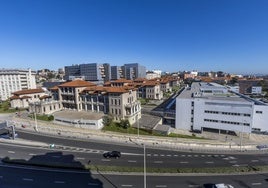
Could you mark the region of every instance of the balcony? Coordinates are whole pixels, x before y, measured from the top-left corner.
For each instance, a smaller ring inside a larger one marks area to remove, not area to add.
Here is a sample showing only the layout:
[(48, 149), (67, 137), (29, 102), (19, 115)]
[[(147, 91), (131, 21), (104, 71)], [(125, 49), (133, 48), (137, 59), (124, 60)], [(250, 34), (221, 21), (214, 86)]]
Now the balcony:
[(139, 107), (140, 105), (140, 101), (136, 101), (134, 102), (123, 105), (126, 107), (124, 108), (131, 108), (138, 105)]

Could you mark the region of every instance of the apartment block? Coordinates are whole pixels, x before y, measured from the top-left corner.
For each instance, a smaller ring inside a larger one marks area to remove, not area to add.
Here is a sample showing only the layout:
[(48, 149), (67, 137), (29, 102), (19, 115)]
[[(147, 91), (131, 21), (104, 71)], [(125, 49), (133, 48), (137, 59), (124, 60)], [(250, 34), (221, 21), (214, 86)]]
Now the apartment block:
[(0, 69), (0, 101), (2, 101), (6, 100), (13, 95), (12, 94), (12, 93), (20, 90), (33, 89), (37, 88), (36, 87), (36, 83), (35, 78), (36, 72), (31, 70), (32, 69)]
[[(102, 84), (104, 83), (104, 79), (105, 77), (109, 78), (109, 74), (110, 70), (108, 69), (111, 67), (106, 64), (105, 65), (96, 63), (91, 63), (89, 64), (84, 64), (68, 66), (65, 66), (65, 74), (64, 79), (68, 81), (78, 79), (82, 79), (84, 80), (93, 82), (97, 84)], [(104, 74), (106, 73), (107, 75)]]

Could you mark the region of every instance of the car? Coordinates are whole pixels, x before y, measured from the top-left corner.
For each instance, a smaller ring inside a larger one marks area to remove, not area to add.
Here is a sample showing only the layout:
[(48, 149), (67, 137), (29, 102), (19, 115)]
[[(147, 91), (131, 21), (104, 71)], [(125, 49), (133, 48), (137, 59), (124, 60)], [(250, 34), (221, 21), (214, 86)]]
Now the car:
[(116, 158), (116, 159), (121, 157), (121, 152), (117, 151), (108, 151), (110, 152), (106, 152), (102, 155), (106, 158)]
[(257, 149), (261, 150), (266, 149), (268, 149), (268, 145), (257, 145), (257, 147), (256, 145)]
[(214, 184), (213, 188), (235, 188), (233, 186), (228, 184), (221, 183), (219, 184)]

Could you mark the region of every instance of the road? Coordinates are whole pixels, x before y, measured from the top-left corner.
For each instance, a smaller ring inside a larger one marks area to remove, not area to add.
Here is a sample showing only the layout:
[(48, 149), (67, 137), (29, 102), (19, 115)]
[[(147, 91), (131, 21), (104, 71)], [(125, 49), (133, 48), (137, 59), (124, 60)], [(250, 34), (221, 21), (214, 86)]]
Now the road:
[[(143, 175), (135, 175), (103, 174), (92, 172), (75, 171), (65, 170), (40, 169), (38, 168), (18, 166), (7, 166), (0, 163), (0, 188), (30, 188), (35, 187), (42, 188), (53, 187), (62, 188), (60, 187), (69, 188), (77, 187), (82, 188), (86, 187), (95, 188), (126, 188), (130, 187), (135, 188), (141, 188), (144, 186)], [(199, 188), (204, 187), (209, 188), (212, 183), (227, 183), (232, 185), (236, 188), (267, 188), (268, 184), (267, 180), (268, 174), (256, 174), (252, 175), (241, 175), (219, 176), (173, 176), (169, 175), (163, 176), (153, 176), (151, 175), (147, 176), (146, 182), (147, 188)]]
[[(28, 133), (19, 132), (20, 137), (36, 141), (40, 141), (50, 143), (54, 143), (58, 145), (63, 145), (62, 149), (35, 148), (14, 146), (10, 145), (6, 146), (1, 146), (0, 150), (2, 158), (6, 156), (27, 159), (33, 155), (44, 155), (47, 153), (60, 152), (65, 155), (73, 155), (76, 160), (84, 164), (90, 159), (92, 164), (104, 165), (142, 167), (143, 165), (143, 150), (142, 146), (137, 147), (126, 145), (117, 145), (110, 143), (105, 143), (77, 140), (72, 140), (64, 138), (58, 138), (45, 135), (36, 135)], [(147, 148), (146, 151), (147, 166), (154, 168), (172, 168), (193, 167), (197, 168), (208, 167), (245, 166), (267, 165), (267, 154), (244, 155), (240, 154), (216, 153), (204, 153), (184, 152), (165, 150)], [(102, 157), (103, 151), (118, 150), (122, 152), (122, 156), (119, 160), (109, 159), (105, 159)]]

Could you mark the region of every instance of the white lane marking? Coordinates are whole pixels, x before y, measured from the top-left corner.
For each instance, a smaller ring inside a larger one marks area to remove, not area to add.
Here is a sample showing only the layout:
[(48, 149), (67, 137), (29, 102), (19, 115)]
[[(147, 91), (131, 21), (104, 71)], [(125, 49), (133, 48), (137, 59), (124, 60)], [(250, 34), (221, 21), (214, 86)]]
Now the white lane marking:
[(229, 163), (237, 163), (237, 161), (229, 161)]
[(209, 157), (211, 157), (211, 155), (206, 155)]
[(199, 187), (199, 185), (191, 184), (189, 185), (187, 186), (189, 187)]
[(103, 161), (112, 161), (109, 159), (100, 159)]
[(205, 157), (205, 155), (201, 155), (201, 157)]
[(185, 155), (181, 155), (181, 157), (185, 157)]
[(123, 187), (133, 187), (133, 185), (120, 185)]
[(251, 162), (259, 162), (259, 160), (251, 160)]
[(29, 153), (30, 156), (35, 156), (37, 154)]
[(162, 154), (160, 156), (162, 157), (166, 155)]
[(174, 155), (174, 157), (178, 157), (178, 155)]
[(158, 156), (158, 154), (154, 154), (153, 156)]
[(33, 179), (29, 178), (22, 178), (23, 181), (33, 181)]
[(213, 164), (215, 162), (211, 161), (208, 161), (204, 163), (208, 164)]
[(187, 164), (189, 162), (185, 161), (182, 161), (179, 163), (183, 164)]
[(81, 157), (76, 157), (77, 160), (85, 160), (85, 158)]
[(188, 155), (188, 157), (192, 157), (192, 155)]
[(253, 183), (251, 184), (253, 185), (261, 185), (263, 183), (257, 182)]
[(147, 154), (147, 156), (151, 156), (151, 154)]
[(62, 156), (52, 156), (50, 157), (56, 158), (60, 158)]
[(220, 155), (214, 155), (214, 157), (218, 157)]
[(128, 162), (132, 163), (136, 163), (138, 161), (132, 160), (128, 160)]
[(8, 151), (8, 153), (16, 153), (13, 151)]
[(165, 156), (171, 157), (171, 155), (169, 154)]
[(167, 187), (167, 185), (156, 185), (157, 188), (163, 188)]
[(88, 183), (89, 186), (98, 186), (100, 184), (94, 183)]
[(162, 163), (163, 163), (163, 161), (154, 161), (154, 163), (159, 163), (157, 164)]
[(64, 184), (66, 182), (62, 181), (54, 181), (54, 183), (59, 184)]

